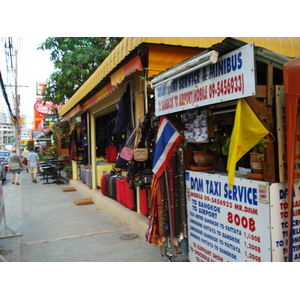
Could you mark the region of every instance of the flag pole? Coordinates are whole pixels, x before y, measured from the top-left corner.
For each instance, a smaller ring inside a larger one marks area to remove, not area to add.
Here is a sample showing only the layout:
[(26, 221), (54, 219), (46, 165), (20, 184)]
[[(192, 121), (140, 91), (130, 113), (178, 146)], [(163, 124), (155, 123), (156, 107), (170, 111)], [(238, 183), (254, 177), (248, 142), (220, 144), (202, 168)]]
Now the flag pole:
[(170, 200), (169, 189), (167, 173), (166, 169), (164, 170), (166, 186), (167, 195), (168, 207), (169, 221), (170, 233), (172, 246), (173, 250), (172, 261), (173, 263), (175, 260), (175, 248), (173, 240), (173, 235), (172, 222), (171, 205)]

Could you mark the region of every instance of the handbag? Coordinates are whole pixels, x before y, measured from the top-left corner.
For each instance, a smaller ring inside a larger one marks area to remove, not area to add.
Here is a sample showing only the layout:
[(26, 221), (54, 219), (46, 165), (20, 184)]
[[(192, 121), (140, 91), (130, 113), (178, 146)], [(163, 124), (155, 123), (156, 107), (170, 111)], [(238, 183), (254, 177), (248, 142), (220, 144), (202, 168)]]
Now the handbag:
[(134, 149), (134, 160), (139, 162), (143, 162), (147, 160), (148, 160), (148, 148), (138, 148)]
[(148, 152), (147, 143), (145, 140), (144, 143), (145, 147), (140, 147), (141, 140), (140, 142), (141, 136), (141, 124), (139, 124), (135, 140), (134, 149), (134, 160), (139, 162), (143, 162), (148, 160)]
[(128, 161), (131, 161), (133, 159), (134, 155), (134, 150), (131, 148), (127, 146), (131, 141), (131, 139), (134, 135), (136, 131), (136, 128), (135, 128), (129, 138), (126, 143), (122, 149), (120, 153), (120, 157)]

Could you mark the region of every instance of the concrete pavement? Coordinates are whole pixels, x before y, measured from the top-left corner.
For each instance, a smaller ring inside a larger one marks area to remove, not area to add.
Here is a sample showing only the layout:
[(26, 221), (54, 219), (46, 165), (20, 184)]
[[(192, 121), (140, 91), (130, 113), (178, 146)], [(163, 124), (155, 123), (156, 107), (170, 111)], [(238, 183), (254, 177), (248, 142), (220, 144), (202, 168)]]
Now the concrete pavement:
[[(0, 238), (0, 254), (9, 262), (167, 262), (162, 256), (158, 245), (146, 243), (144, 236), (147, 225), (147, 217), (134, 212), (113, 200), (104, 196), (98, 191), (89, 190), (86, 186), (75, 180), (72, 185), (76, 186), (77, 191), (69, 192), (62, 192), (61, 188), (70, 186), (69, 183), (59, 185), (55, 184), (44, 184), (39, 176), (37, 184), (31, 182), (30, 175), (22, 170), (18, 186), (11, 184), (11, 174), (7, 172), (7, 179), (3, 187), (3, 193), (7, 226), (19, 236)], [(87, 198), (93, 199), (95, 204), (98, 200), (98, 205), (93, 204), (77, 206), (73, 201), (77, 199)], [(187, 261), (187, 257), (183, 255), (174, 261)]]

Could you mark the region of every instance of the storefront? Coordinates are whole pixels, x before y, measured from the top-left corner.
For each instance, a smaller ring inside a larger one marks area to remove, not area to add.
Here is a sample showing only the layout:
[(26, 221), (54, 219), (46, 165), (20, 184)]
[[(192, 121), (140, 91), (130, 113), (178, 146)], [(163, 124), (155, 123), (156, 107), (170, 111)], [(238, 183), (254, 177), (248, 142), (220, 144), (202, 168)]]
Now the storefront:
[[(292, 60), (259, 47), (254, 44), (235, 43), (235, 47), (225, 47), (233, 44), (229, 39), (222, 44), (214, 45), (207, 51), (160, 74), (151, 79), (155, 92), (155, 114), (167, 119), (181, 131), (187, 144), (179, 146), (185, 148), (185, 176), (189, 261), (214, 261), (218, 262), (233, 261), (239, 262), (246, 261), (268, 262), (273, 261), (300, 261), (300, 211), (298, 207), (300, 202), (299, 181), (294, 182), (293, 206), (287, 204), (286, 149), (281, 141), (285, 140), (285, 108), (282, 66)], [(254, 166), (250, 162), (250, 153), (256, 144), (263, 139), (268, 140), (262, 153), (264, 157), (261, 174), (254, 170)], [(296, 148), (296, 160), (290, 163), (298, 168), (299, 144)], [(211, 165), (208, 159), (199, 157), (204, 152), (212, 156)], [(216, 61), (206, 58), (219, 55)], [(287, 219), (290, 215), (294, 216), (291, 222)], [(171, 240), (177, 237), (171, 232)], [(292, 207), (292, 214), (287, 212)]]
[[(90, 78), (60, 110), (60, 116), (71, 122), (70, 155), (72, 159), (73, 179), (80, 181), (92, 190), (100, 189), (103, 194), (136, 212), (149, 216), (151, 225), (146, 235), (148, 241), (163, 246), (167, 256), (176, 256), (178, 244), (187, 251), (187, 237), (186, 209), (194, 209), (186, 204), (185, 176), (195, 177), (196, 181), (205, 184), (208, 176), (212, 177), (205, 187), (208, 193), (214, 193), (216, 198), (221, 196), (216, 194), (224, 190), (226, 174), (220, 175), (226, 165), (226, 155), (222, 154), (217, 167), (218, 172), (201, 172), (189, 169), (194, 165), (192, 151), (193, 143), (189, 142), (185, 148), (179, 147), (172, 159), (172, 167), (165, 181), (157, 201), (169, 196), (167, 190), (174, 190), (164, 211), (155, 211), (151, 197), (154, 191), (150, 189), (152, 161), (158, 127), (158, 117), (166, 115), (181, 129), (188, 141), (191, 132), (184, 132), (184, 124), (182, 117), (187, 112), (186, 120), (191, 109), (196, 107), (197, 113), (201, 111), (201, 118), (196, 118), (200, 125), (203, 118), (207, 120), (207, 129), (196, 128), (198, 139), (205, 139), (212, 132), (223, 141), (232, 132), (237, 101), (241, 97), (246, 97), (248, 105), (259, 111), (259, 119), (273, 134), (274, 122), (272, 112), (270, 108), (273, 104), (274, 95), (272, 91), (273, 86), (283, 84), (281, 66), (290, 59), (262, 48), (247, 45), (247, 50), (243, 50), (241, 58), (239, 48), (246, 44), (240, 40), (216, 38), (125, 38)], [(262, 180), (256, 181), (236, 177), (236, 180), (241, 180), (239, 193), (248, 197), (253, 203), (246, 208), (255, 213), (256, 206), (252, 209), (251, 205), (262, 205), (263, 210), (270, 206), (269, 187), (271, 183), (278, 182), (275, 170), (278, 166), (274, 164), (274, 149), (276, 141), (267, 146), (264, 162), (265, 166)], [(138, 169), (129, 170), (127, 165), (123, 167), (115, 167), (121, 150), (133, 131), (141, 123), (147, 131), (147, 146), (149, 157), (140, 163)], [(223, 57), (224, 65), (208, 73), (199, 73), (197, 68), (190, 74), (184, 70), (177, 69), (175, 76), (185, 71), (184, 80), (174, 85), (161, 71), (171, 72), (186, 61), (213, 50), (219, 54), (210, 56), (210, 62), (202, 68), (206, 68), (217, 58), (215, 65), (220, 65), (220, 57)], [(165, 88), (160, 88), (155, 92), (146, 79), (156, 75), (160, 82), (164, 82)], [(171, 91), (175, 92), (180, 89), (184, 89), (184, 95), (177, 95), (160, 100), (160, 96), (164, 96)], [(109, 185), (104, 185), (105, 177), (110, 177), (111, 186), (116, 186), (112, 194), (108, 194)], [(215, 77), (215, 83), (202, 84), (203, 78), (208, 76)], [(115, 130), (118, 118), (123, 118), (124, 130)], [(267, 109), (258, 109), (257, 97), (267, 104)], [(169, 219), (174, 219), (174, 225), (165, 227)], [(247, 212), (250, 227), (250, 219), (257, 215)], [(175, 247), (169, 238), (175, 234)], [(256, 58), (244, 60), (244, 56), (251, 55)], [(230, 73), (228, 69), (228, 59), (232, 61)], [(245, 163), (242, 167), (246, 169), (250, 167), (244, 158)], [(256, 189), (259, 189), (259, 196), (262, 201), (257, 200)], [(212, 103), (208, 100), (212, 95), (216, 102)], [(128, 109), (120, 115), (121, 107)], [(241, 211), (246, 205), (239, 202)], [(220, 80), (221, 71), (226, 78)], [(157, 223), (157, 217), (164, 221)], [(261, 237), (268, 243), (262, 232)], [(169, 212), (170, 204), (174, 209)], [(174, 232), (170, 236), (170, 227)], [(268, 253), (262, 259), (267, 260)], [(145, 169), (151, 171), (141, 173)], [(262, 188), (257, 184), (262, 182)], [(142, 176), (143, 182), (139, 180)]]
[[(117, 201), (135, 211), (148, 216), (149, 210), (149, 184), (141, 186), (137, 181), (133, 182), (133, 176), (136, 180), (140, 173), (147, 168), (151, 174), (150, 159), (140, 162), (138, 166), (131, 166), (130, 175), (128, 163), (123, 165), (117, 160), (118, 155), (134, 129), (140, 124), (148, 124), (153, 119), (154, 107), (153, 91), (149, 87), (146, 80), (147, 76), (156, 74), (204, 50), (187, 44), (186, 47), (178, 47), (177, 43), (168, 45), (164, 44), (161, 38), (125, 38), (89, 79), (60, 110), (60, 116), (71, 122), (70, 149), (70, 155), (72, 159), (73, 179), (80, 180), (92, 190), (101, 189), (102, 194)], [(147, 146), (150, 152), (151, 143), (154, 137), (147, 136)], [(126, 200), (122, 199), (125, 193), (124, 188), (127, 193)], [(123, 193), (120, 193), (120, 189), (115, 186), (122, 186)]]

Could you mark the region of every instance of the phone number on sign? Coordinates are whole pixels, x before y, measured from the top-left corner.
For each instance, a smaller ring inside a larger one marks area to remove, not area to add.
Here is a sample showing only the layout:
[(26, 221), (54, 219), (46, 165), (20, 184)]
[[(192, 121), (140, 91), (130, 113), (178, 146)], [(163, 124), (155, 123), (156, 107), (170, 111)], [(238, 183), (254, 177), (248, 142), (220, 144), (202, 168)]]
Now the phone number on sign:
[(211, 98), (223, 96), (231, 94), (240, 92), (244, 95), (244, 78), (243, 74), (236, 76), (213, 83), (209, 84), (209, 97)]

